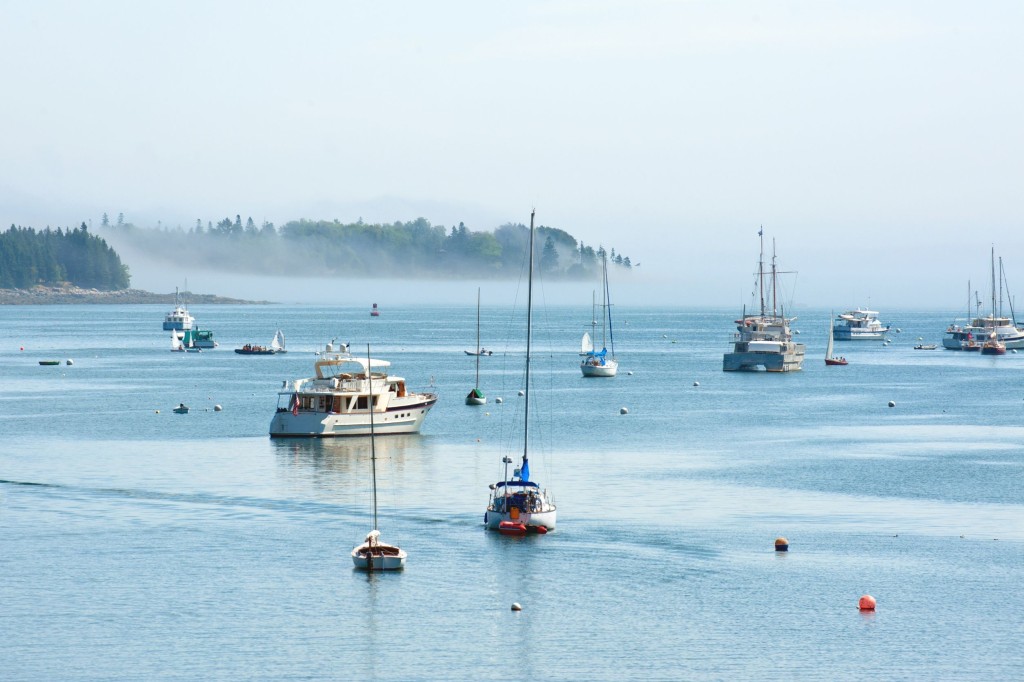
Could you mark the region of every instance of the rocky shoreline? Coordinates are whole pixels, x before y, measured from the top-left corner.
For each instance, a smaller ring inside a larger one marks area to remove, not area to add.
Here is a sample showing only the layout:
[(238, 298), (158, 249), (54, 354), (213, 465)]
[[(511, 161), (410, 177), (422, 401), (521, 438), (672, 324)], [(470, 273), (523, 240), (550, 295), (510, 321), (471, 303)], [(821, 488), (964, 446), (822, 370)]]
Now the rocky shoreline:
[[(27, 289), (0, 289), (0, 305), (82, 304), (164, 304), (175, 305), (176, 293), (161, 294), (135, 289), (105, 291), (68, 286), (40, 286)], [(195, 304), (268, 304), (268, 301), (253, 301), (224, 297), (208, 294), (197, 294), (188, 292), (179, 295), (190, 305)]]

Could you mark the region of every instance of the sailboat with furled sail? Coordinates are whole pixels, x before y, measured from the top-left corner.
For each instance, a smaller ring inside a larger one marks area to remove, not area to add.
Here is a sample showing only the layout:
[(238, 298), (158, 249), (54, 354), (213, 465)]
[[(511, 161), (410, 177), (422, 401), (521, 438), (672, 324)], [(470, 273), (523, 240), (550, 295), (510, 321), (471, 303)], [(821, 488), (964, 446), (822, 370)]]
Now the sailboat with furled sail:
[(480, 356), (485, 353), (484, 349), (480, 346), (480, 289), (478, 286), (477, 314), (476, 319), (476, 346), (477, 352), (473, 353), (475, 357), (475, 386), (468, 394), (465, 400), (466, 405), (482, 405), (486, 404), (486, 398), (479, 386), (479, 378)]
[[(396, 546), (381, 542), (378, 526), (377, 492), (374, 419), (374, 413), (377, 408), (373, 384), (375, 379), (368, 373), (370, 407), (369, 412), (371, 456), (372, 496), (373, 528), (362, 543), (353, 549), (351, 554), (355, 568), (371, 571), (397, 570), (404, 568), (407, 555), (405, 551)], [(367, 362), (369, 367), (371, 362), (370, 355), (370, 348), (368, 343), (367, 348)], [(381, 391), (385, 390), (386, 386), (381, 385)]]
[(534, 256), (534, 212), (531, 212), (529, 243), (529, 259), (526, 324), (526, 352), (523, 432), (523, 450), (520, 466), (514, 468), (510, 478), (509, 467), (514, 462), (509, 456), (503, 457), (504, 473), (502, 480), (490, 485), (490, 497), (484, 520), (486, 529), (495, 530), (507, 535), (524, 535), (528, 533), (546, 533), (555, 529), (556, 509), (552, 496), (535, 482), (531, 481), (528, 456), (529, 444), (530, 369), (532, 325), (532, 287)]

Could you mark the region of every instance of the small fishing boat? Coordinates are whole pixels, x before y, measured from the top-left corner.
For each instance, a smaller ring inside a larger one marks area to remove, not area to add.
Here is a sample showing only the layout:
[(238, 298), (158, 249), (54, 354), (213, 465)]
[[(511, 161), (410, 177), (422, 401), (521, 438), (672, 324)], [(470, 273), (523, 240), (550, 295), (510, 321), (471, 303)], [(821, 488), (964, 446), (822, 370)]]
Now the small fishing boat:
[(490, 497), (485, 513), (484, 521), (486, 529), (497, 530), (505, 534), (524, 534), (528, 532), (544, 533), (555, 530), (557, 510), (552, 497), (546, 489), (541, 489), (537, 483), (529, 480), (530, 476), (528, 453), (529, 448), (530, 370), (532, 325), (532, 283), (534, 259), (534, 213), (531, 212), (526, 324), (526, 353), (523, 425), (523, 452), (520, 466), (514, 469), (511, 478), (509, 474), (509, 466), (513, 461), (509, 456), (503, 457), (504, 475), (502, 480), (490, 485)]
[(177, 414), (189, 414), (190, 408), (183, 403), (179, 403), (179, 405), (171, 410)]
[[(352, 550), (351, 554), (355, 568), (370, 571), (398, 570), (404, 568), (407, 556), (406, 552), (399, 547), (381, 542), (378, 524), (377, 491), (375, 445), (375, 436), (373, 410), (370, 410), (370, 437), (372, 496), (373, 528), (367, 535), (363, 543), (357, 546)], [(370, 348), (367, 344), (367, 365), (373, 364), (370, 358)], [(370, 392), (371, 402), (374, 395), (371, 382)]]
[(41, 360), (37, 364), (44, 366), (49, 366), (60, 365), (60, 360)]
[(914, 349), (919, 350), (933, 350), (937, 349), (937, 344), (919, 344), (915, 346), (914, 345)]
[(465, 352), (475, 356), (475, 386), (467, 395), (465, 401), (466, 405), (482, 405), (486, 404), (486, 398), (479, 386), (479, 369), (480, 357), (485, 350), (480, 346), (480, 289), (478, 286), (477, 316), (476, 319), (476, 346), (480, 351), (476, 353)]
[(834, 356), (834, 323), (830, 314), (830, 319), (829, 332), (826, 352), (825, 357), (825, 362), (826, 366), (841, 366), (849, 364), (845, 358), (846, 357), (838, 357)]

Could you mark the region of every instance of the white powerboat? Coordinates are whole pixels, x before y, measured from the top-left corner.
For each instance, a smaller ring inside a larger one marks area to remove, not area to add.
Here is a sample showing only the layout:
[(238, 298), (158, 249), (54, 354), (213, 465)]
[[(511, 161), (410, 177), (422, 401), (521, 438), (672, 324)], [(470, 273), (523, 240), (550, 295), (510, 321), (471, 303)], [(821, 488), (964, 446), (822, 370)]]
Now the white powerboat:
[(878, 319), (878, 312), (859, 308), (858, 309), (842, 313), (837, 317), (838, 323), (834, 329), (834, 336), (836, 340), (882, 340), (891, 327), (883, 324)]
[(388, 374), (386, 369), (391, 363), (383, 360), (353, 357), (344, 344), (337, 351), (331, 342), (315, 361), (316, 376), (284, 382), (278, 394), (278, 406), (269, 428), (270, 437), (324, 437), (366, 435), (371, 434), (371, 408), (378, 434), (417, 433), (425, 417), (437, 400), (437, 394), (409, 392), (404, 378)]
[(176, 286), (175, 302), (176, 304), (174, 309), (166, 314), (163, 324), (163, 331), (174, 330), (183, 331), (192, 329), (195, 322), (194, 317), (189, 313), (185, 304), (181, 301), (178, 289)]

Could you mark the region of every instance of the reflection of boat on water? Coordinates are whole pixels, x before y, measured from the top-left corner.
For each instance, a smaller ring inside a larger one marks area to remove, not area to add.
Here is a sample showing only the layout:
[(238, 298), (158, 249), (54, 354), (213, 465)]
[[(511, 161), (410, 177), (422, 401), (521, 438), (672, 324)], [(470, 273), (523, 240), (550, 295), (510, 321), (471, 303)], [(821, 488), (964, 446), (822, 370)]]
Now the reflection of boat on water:
[[(373, 526), (371, 531), (367, 535), (363, 543), (355, 547), (351, 553), (354, 565), (357, 569), (370, 570), (398, 570), (403, 568), (408, 554), (398, 547), (381, 541), (378, 526), (377, 488), (374, 414), (371, 409), (369, 413), (370, 429), (370, 440), (372, 487), (372, 504)], [(367, 344), (367, 367), (373, 366), (370, 356), (370, 346)], [(372, 379), (370, 385), (370, 391), (371, 403), (373, 396)]]
[(350, 354), (346, 344), (337, 352), (331, 342), (316, 360), (314, 377), (285, 381), (278, 395), (278, 406), (269, 429), (271, 437), (322, 437), (370, 435), (371, 409), (376, 422), (375, 429), (377, 434), (415, 433), (419, 431), (426, 416), (437, 400), (436, 394), (409, 392), (404, 378), (387, 374), (388, 361), (355, 357)]
[[(723, 371), (756, 371), (761, 367), (770, 372), (801, 371), (806, 345), (793, 342), (790, 323), (797, 318), (786, 318), (783, 311), (779, 313), (776, 296), (778, 272), (775, 261), (774, 246), (769, 280), (764, 265), (763, 230), (759, 230), (761, 243), (759, 265), (757, 280), (760, 294), (760, 314), (746, 314), (745, 309), (741, 318), (735, 321), (738, 330), (733, 336), (733, 351), (723, 355)], [(767, 305), (766, 294), (770, 295), (771, 303), (770, 314)], [(768, 279), (769, 291), (766, 292), (765, 280)]]
[(532, 284), (534, 257), (534, 214), (531, 213), (529, 248), (529, 259), (526, 324), (526, 355), (523, 424), (523, 450), (520, 466), (514, 469), (510, 479), (509, 466), (514, 461), (508, 456), (503, 457), (504, 473), (502, 480), (489, 486), (491, 492), (484, 519), (485, 527), (509, 535), (524, 535), (529, 532), (542, 533), (555, 530), (557, 510), (552, 497), (535, 482), (531, 481), (528, 457), (529, 444), (530, 402), (531, 389), (530, 382), (530, 369), (532, 313)]

